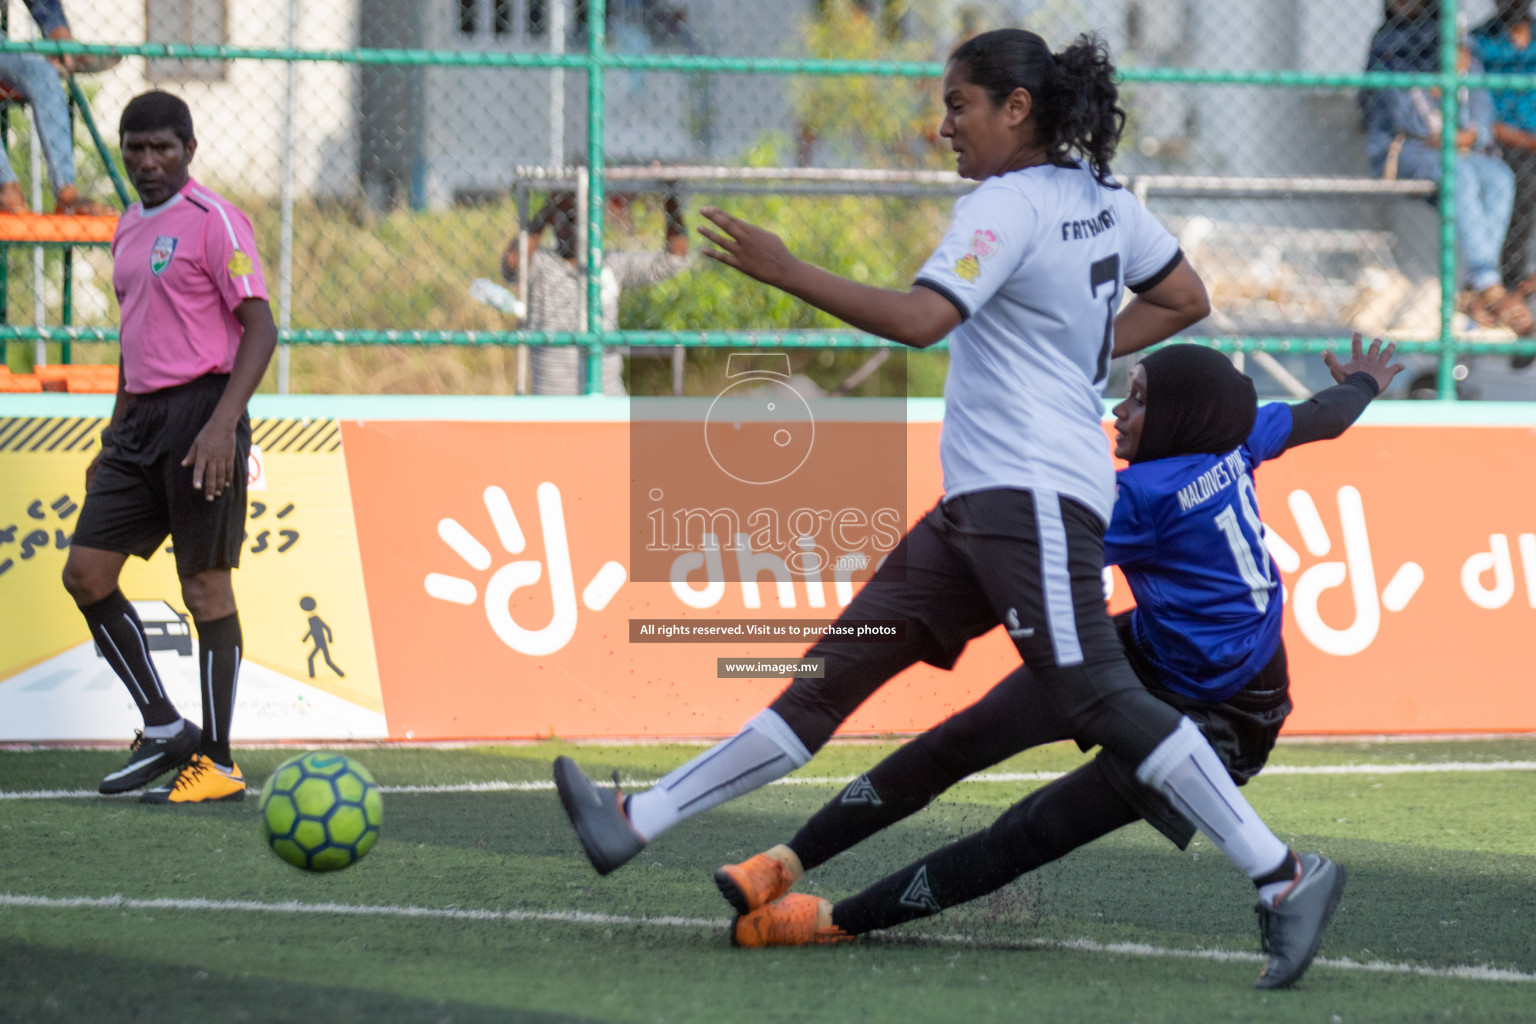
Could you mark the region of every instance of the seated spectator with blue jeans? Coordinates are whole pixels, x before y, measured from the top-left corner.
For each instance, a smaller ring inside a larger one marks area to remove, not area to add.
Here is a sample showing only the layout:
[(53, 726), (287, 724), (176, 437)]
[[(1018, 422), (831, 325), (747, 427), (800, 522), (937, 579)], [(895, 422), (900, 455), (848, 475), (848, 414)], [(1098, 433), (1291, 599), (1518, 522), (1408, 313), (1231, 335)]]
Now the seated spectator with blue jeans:
[[(32, 19), (47, 40), (72, 42), (76, 41), (62, 7), (62, 0), (24, 0)], [(77, 54), (50, 58), (50, 62), (63, 71), (74, 74), (91, 73), (106, 70), (116, 66), (122, 59), (120, 55), (102, 54)]]
[[(1463, 281), (1476, 295), (1470, 310), (1475, 317), (1497, 323), (1525, 336), (1533, 327), (1532, 315), (1518, 296), (1506, 292), (1499, 262), (1514, 202), (1515, 179), (1512, 170), (1501, 160), (1496, 149), (1492, 98), (1486, 90), (1465, 90), (1458, 107), (1455, 204), (1456, 232)], [(1441, 181), (1442, 116), (1438, 89), (1417, 88), (1382, 90), (1366, 103), (1367, 155), (1373, 170), (1379, 177)], [(1461, 71), (1481, 71), (1464, 45), (1459, 51), (1458, 66)]]
[[(55, 212), (61, 214), (100, 216), (116, 214), (117, 210), (83, 197), (76, 188), (72, 124), (58, 73), (46, 59), (33, 53), (0, 53), (0, 83), (20, 94), (32, 108), (37, 135), (56, 197)], [(0, 148), (0, 212), (19, 213), (28, 211), (29, 207), (16, 174), (4, 152)]]
[[(1495, 118), (1494, 131), (1505, 161), (1515, 173), (1514, 210), (1501, 255), (1501, 273), (1512, 289), (1530, 276), (1529, 249), (1536, 223), (1536, 91), (1500, 90), (1492, 92)], [(1532, 0), (1497, 0), (1497, 14), (1472, 31), (1473, 44), (1483, 65), (1489, 73), (1536, 74), (1536, 48), (1533, 44)]]

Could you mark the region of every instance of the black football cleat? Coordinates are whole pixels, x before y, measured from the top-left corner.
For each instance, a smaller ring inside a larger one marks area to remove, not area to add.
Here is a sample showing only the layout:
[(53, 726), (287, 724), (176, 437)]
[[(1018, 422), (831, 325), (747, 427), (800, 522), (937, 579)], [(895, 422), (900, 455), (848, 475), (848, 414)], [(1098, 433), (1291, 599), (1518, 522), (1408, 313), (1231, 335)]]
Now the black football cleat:
[(624, 811), (622, 794), (616, 789), (601, 788), (594, 784), (569, 757), (559, 756), (554, 763), (554, 778), (561, 802), (594, 869), (601, 875), (607, 875), (632, 859), (645, 847), (646, 841), (631, 825)]
[(197, 725), (184, 721), (184, 726), (177, 734), (165, 739), (148, 738), (138, 730), (130, 747), (130, 755), (124, 767), (104, 777), (98, 787), (101, 794), (118, 794), (140, 788), (162, 775), (185, 765), (199, 752), (201, 745), (201, 730)]
[(1302, 976), (1318, 952), (1322, 935), (1340, 899), (1346, 880), (1345, 869), (1320, 854), (1304, 854), (1299, 857), (1299, 877), (1271, 908), (1261, 902), (1255, 908), (1259, 916), (1262, 949), (1270, 957), (1256, 984), (1257, 989), (1287, 988)]

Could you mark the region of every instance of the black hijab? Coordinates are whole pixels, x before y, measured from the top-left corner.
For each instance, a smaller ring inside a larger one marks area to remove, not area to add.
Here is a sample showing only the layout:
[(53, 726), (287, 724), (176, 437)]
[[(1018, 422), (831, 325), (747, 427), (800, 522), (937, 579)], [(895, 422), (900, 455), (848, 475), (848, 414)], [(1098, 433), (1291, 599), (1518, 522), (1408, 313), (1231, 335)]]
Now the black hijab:
[(1256, 390), (1251, 379), (1236, 369), (1227, 357), (1210, 348), (1192, 344), (1176, 344), (1157, 350), (1139, 363), (1146, 375), (1146, 409), (1134, 463), (1195, 453), (1220, 454), (1241, 446), (1253, 429), (1257, 411)]

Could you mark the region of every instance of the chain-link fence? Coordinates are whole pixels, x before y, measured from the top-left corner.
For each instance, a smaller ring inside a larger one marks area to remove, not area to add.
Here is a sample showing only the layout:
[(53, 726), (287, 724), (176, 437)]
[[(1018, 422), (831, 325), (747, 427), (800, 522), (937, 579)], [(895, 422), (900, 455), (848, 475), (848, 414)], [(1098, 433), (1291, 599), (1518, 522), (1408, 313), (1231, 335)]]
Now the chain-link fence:
[[(75, 158), (81, 192), (109, 201), (118, 113), (138, 91), (167, 88), (190, 102), (199, 143), (192, 173), (251, 214), (285, 344), (272, 384), (283, 391), (601, 391), (622, 355), (631, 392), (714, 393), (730, 346), (771, 344), (794, 352), (795, 368), (826, 392), (939, 394), (947, 357), (939, 350), (881, 367), (880, 342), (696, 256), (698, 207), (711, 202), (778, 231), (796, 254), (869, 283), (904, 286), (940, 236), (953, 197), (972, 186), (954, 177), (937, 95), (945, 55), (972, 33), (999, 26), (1028, 26), (1059, 50), (1083, 31), (1101, 35), (1121, 70), (1128, 126), (1113, 169), (1172, 229), (1211, 290), (1216, 312), (1199, 330), (1241, 358), (1268, 394), (1303, 393), (1326, 379), (1316, 352), (1346, 344), (1353, 328), (1401, 340), (1414, 361), (1407, 393), (1536, 399), (1536, 377), (1513, 368), (1536, 353), (1517, 290), (1530, 273), (1524, 250), (1496, 259), (1503, 296), (1486, 278), (1487, 252), (1509, 233), (1485, 182), (1461, 166), (1475, 157), (1518, 171), (1514, 223), (1536, 199), (1536, 66), (1524, 1), (1459, 0), (597, 0), (65, 0), (74, 43), (46, 40), (48, 0), (9, 5), (2, 55), (120, 63), (65, 81), (79, 96)], [(42, 248), (1, 238), (11, 358), (115, 361), (110, 258), (101, 248)], [(35, 205), (51, 205), (31, 120), (14, 105), (7, 114), (10, 160)], [(1466, 36), (1473, 62), (1457, 68), (1458, 39)]]

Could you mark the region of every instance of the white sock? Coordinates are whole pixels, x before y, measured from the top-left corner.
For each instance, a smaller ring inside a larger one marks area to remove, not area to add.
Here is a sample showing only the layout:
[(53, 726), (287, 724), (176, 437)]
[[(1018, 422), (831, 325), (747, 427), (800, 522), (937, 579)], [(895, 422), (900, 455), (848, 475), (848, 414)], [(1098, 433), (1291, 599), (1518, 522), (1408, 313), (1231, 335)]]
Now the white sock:
[(1165, 738), (1136, 770), (1138, 780), (1163, 795), (1192, 824), (1199, 828), (1224, 854), (1253, 880), (1274, 872), (1288, 854), (1288, 848), (1267, 827), (1237, 789), (1221, 761), (1192, 720), (1184, 716), (1175, 731)]
[(807, 763), (812, 756), (783, 719), (770, 709), (755, 715), (736, 736), (715, 746), (662, 778), (653, 789), (630, 796), (625, 807), (632, 826), (649, 840), (679, 822), (756, 789)]
[(185, 718), (179, 718), (174, 722), (166, 725), (156, 726), (146, 726), (142, 731), (147, 738), (154, 739), (168, 739), (179, 734), (187, 724)]

